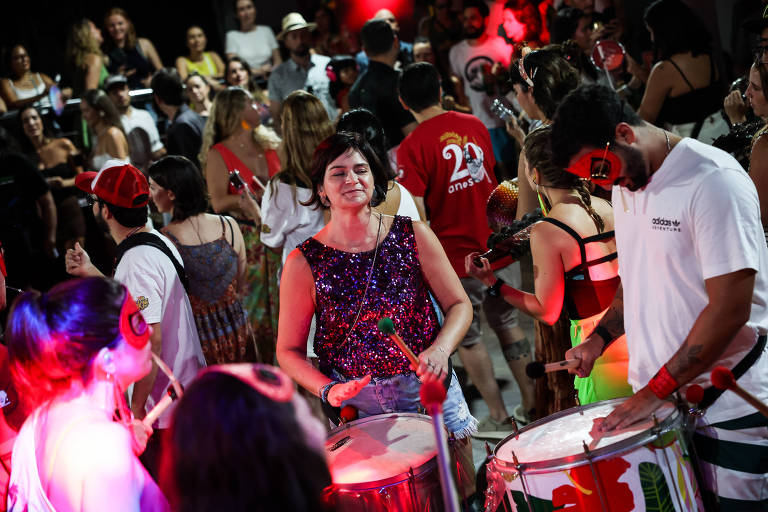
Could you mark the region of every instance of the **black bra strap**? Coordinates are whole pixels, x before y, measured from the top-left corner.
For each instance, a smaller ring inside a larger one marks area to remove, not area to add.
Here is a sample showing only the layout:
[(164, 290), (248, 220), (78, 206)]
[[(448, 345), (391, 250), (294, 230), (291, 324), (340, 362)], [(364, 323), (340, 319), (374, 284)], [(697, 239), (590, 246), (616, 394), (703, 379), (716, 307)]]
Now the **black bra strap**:
[[(582, 266), (586, 261), (586, 253), (584, 243), (582, 239), (578, 233), (566, 224), (556, 219), (549, 217), (545, 217), (540, 220), (547, 222), (556, 226), (560, 228), (566, 232), (574, 238), (578, 244), (580, 249), (581, 258)], [(580, 264), (577, 268), (581, 267)]]
[(607, 240), (615, 238), (615, 231), (611, 230), (611, 231), (602, 232), (592, 236), (588, 237), (582, 239), (583, 243), (585, 244)]
[(669, 59), (668, 58), (668, 62), (670, 62), (680, 74), (685, 82), (689, 87), (692, 91), (696, 89), (693, 86), (689, 81), (680, 68), (673, 60)]
[(615, 260), (617, 257), (617, 252), (614, 252), (605, 256), (583, 263), (584, 266), (589, 267), (597, 265), (603, 263)]

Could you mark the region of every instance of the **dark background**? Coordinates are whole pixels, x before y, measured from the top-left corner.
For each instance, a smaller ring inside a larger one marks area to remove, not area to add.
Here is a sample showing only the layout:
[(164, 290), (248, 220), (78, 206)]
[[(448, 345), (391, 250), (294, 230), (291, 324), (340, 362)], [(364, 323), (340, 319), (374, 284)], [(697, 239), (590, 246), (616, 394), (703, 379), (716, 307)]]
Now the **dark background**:
[[(208, 41), (207, 49), (216, 51), (223, 57), (226, 31), (238, 28), (234, 12), (235, 0), (205, 0), (191, 1), (169, 0), (134, 0), (130, 1), (76, 0), (72, 2), (62, 2), (27, 0), (4, 0), (0, 26), (0, 75), (8, 76), (8, 54), (13, 45), (21, 43), (28, 49), (32, 62), (32, 70), (44, 72), (53, 78), (60, 72), (66, 82), (67, 64), (65, 54), (67, 35), (72, 24), (85, 16), (101, 28), (105, 39), (109, 36), (103, 26), (104, 13), (112, 7), (120, 7), (126, 10), (134, 25), (138, 36), (149, 38), (157, 48), (164, 65), (173, 66), (177, 57), (186, 54), (185, 33), (190, 25), (200, 25), (206, 33)], [(412, 40), (418, 20), (426, 13), (426, 0), (338, 0), (329, 4), (336, 9), (340, 21), (345, 21), (351, 30), (358, 31), (364, 21), (381, 8), (390, 8), (400, 20), (402, 36), (407, 40)], [(321, 2), (314, 0), (254, 0), (257, 10), (256, 23), (270, 26), (277, 36), (284, 15), (292, 11), (301, 12), (308, 21), (312, 21), (317, 7)]]

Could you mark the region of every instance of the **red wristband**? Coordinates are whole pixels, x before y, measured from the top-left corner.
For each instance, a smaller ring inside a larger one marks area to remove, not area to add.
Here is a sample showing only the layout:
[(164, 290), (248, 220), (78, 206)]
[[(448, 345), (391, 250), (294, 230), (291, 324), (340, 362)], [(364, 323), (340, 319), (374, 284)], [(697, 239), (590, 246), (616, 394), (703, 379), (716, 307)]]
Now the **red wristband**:
[(679, 385), (675, 378), (671, 375), (665, 364), (649, 382), (648, 386), (658, 398), (665, 399), (680, 386)]

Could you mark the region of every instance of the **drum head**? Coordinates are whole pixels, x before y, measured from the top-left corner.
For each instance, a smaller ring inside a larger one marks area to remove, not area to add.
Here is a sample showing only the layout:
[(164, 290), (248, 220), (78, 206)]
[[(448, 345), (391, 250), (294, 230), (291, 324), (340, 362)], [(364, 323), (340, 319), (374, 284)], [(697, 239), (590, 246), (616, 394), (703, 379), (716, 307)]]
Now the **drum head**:
[[(582, 415), (578, 407), (559, 412), (529, 425), (520, 431), (518, 436), (509, 436), (497, 445), (494, 454), (497, 460), (509, 464), (514, 464), (513, 451), (519, 463), (538, 468), (551, 467), (570, 462), (570, 466), (578, 465), (584, 461), (584, 444), (589, 445), (593, 439), (590, 434), (595, 419), (605, 417), (627, 399), (615, 399), (596, 403), (581, 407)], [(639, 423), (614, 435), (606, 435), (594, 446), (589, 449), (593, 452), (593, 460), (599, 459), (601, 452), (613, 454), (624, 449), (647, 443), (653, 436), (651, 430), (655, 424), (650, 417), (647, 421)], [(666, 403), (654, 413), (659, 423), (671, 423), (677, 416), (677, 411), (671, 403)]]
[(390, 414), (373, 416), (351, 422), (332, 431), (325, 445), (328, 463), (334, 485), (347, 487), (365, 483), (365, 487), (371, 487), (371, 483), (382, 485), (382, 481), (399, 481), (405, 479), (411, 467), (415, 474), (419, 474), (418, 469), (436, 456), (436, 441), (431, 419), (427, 416), (416, 414)]
[(612, 71), (618, 69), (621, 65), (624, 59), (625, 54), (625, 50), (622, 44), (616, 41), (609, 39), (604, 39), (597, 42), (592, 50), (590, 58), (592, 62), (597, 68)]

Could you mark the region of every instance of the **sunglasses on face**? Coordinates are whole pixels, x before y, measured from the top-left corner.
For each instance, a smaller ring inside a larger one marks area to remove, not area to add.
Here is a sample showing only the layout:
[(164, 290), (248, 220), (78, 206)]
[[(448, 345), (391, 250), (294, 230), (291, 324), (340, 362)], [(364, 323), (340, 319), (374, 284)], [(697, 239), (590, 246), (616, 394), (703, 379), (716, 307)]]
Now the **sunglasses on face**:
[(576, 175), (584, 179), (588, 179), (597, 185), (606, 186), (612, 186), (620, 176), (622, 166), (621, 161), (614, 151), (610, 149), (611, 143), (607, 143), (604, 149), (595, 149), (585, 154), (566, 170), (571, 173)]

